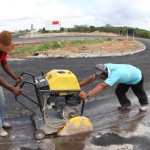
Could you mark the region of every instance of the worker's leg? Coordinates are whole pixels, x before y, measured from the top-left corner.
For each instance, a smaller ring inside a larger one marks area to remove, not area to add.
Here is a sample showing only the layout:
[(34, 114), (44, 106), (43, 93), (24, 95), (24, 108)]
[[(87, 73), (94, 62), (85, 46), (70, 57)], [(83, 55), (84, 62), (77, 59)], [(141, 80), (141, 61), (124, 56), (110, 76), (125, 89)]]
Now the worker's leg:
[(127, 98), (126, 94), (130, 86), (129, 85), (120, 83), (121, 84), (118, 84), (117, 88), (115, 90), (116, 95), (122, 107), (123, 106), (127, 106), (131, 105), (131, 103), (129, 99)]
[(4, 112), (5, 100), (2, 88), (0, 85), (0, 131), (2, 129), (4, 117)]
[(142, 105), (140, 106), (147, 105), (148, 105), (148, 99), (145, 91), (143, 85), (144, 79), (142, 76), (142, 79), (138, 84), (134, 85), (131, 86), (131, 88), (136, 96), (138, 97), (139, 101), (139, 103)]

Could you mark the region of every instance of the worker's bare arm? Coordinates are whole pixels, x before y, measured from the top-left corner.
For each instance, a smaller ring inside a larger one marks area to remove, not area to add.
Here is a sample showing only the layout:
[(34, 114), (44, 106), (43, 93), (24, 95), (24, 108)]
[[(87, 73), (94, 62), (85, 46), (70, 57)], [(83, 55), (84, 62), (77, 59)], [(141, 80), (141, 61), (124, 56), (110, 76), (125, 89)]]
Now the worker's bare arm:
[(99, 84), (98, 85), (88, 92), (82, 91), (79, 93), (79, 97), (83, 99), (87, 98), (89, 95), (89, 97), (97, 94), (104, 90), (105, 88), (109, 86), (107, 83), (104, 82)]
[(82, 86), (87, 85), (91, 83), (95, 80), (95, 74), (91, 75), (88, 77), (79, 82), (79, 85)]

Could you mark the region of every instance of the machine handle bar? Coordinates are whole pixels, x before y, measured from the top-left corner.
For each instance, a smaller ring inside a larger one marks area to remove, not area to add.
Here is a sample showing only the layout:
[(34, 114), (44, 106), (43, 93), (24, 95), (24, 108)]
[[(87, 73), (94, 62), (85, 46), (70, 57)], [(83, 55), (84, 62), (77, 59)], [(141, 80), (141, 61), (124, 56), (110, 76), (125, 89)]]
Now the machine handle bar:
[[(37, 86), (35, 83), (27, 81), (23, 81), (20, 86), (20, 90), (25, 84), (29, 83), (27, 84), (33, 84), (31, 85)], [(17, 97), (20, 95), (15, 95), (15, 99), (17, 100)], [(26, 96), (25, 95), (25, 94), (22, 93), (22, 95)]]
[[(37, 113), (33, 110), (27, 107), (26, 105), (19, 101), (18, 97), (19, 95), (15, 95), (15, 98), (17, 102), (18, 102), (23, 106), (35, 114)], [(32, 99), (23, 93), (21, 95), (22, 95), (27, 99), (34, 103), (35, 104), (40, 108), (41, 108), (41, 105), (40, 104), (36, 102)], [(37, 84), (32, 82), (27, 81), (23, 81), (20, 86), (21, 89), (25, 84), (30, 84), (36, 86), (37, 86)], [(40, 116), (39, 114), (38, 116)]]
[[(36, 81), (35, 80), (35, 76), (32, 74), (27, 72), (23, 72), (19, 75), (22, 77), (24, 76), (22, 75), (28, 75), (32, 77), (34, 84)], [(15, 88), (18, 84), (17, 82), (15, 85)]]

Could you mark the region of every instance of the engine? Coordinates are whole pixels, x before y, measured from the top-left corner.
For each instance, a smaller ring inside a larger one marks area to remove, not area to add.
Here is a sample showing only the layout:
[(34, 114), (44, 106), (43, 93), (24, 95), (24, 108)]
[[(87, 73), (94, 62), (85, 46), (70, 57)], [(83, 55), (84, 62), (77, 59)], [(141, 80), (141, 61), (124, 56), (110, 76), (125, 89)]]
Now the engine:
[(60, 117), (64, 119), (68, 119), (67, 120), (71, 118), (76, 116), (80, 116), (81, 114), (81, 109), (82, 105), (81, 107), (82, 102), (80, 98), (77, 95), (73, 94), (71, 95), (61, 96), (53, 95), (49, 96), (47, 100), (47, 102), (48, 108), (58, 113), (59, 113)]

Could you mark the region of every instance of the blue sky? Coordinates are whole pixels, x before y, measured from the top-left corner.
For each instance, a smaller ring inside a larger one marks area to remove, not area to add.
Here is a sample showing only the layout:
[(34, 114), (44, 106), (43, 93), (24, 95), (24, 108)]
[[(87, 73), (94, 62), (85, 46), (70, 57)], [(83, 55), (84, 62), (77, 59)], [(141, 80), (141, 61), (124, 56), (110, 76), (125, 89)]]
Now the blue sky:
[(72, 27), (75, 25), (82, 25), (105, 26), (106, 24), (110, 24), (114, 26), (129, 26), (144, 29), (150, 30), (150, 0), (2, 0), (0, 6), (0, 30), (10, 30), (12, 31), (17, 30), (21, 30), (30, 29), (32, 24), (35, 29), (39, 29), (45, 27), (45, 22), (50, 22), (54, 20), (58, 20), (61, 21), (61, 27)]

